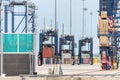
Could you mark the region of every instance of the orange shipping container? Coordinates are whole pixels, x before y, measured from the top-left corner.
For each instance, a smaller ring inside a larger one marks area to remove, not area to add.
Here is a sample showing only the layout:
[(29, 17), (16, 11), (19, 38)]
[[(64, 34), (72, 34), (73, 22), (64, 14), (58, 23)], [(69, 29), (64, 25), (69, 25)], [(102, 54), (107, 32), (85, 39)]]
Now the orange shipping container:
[(108, 20), (101, 20), (100, 24), (102, 25), (100, 27), (108, 28)]
[(108, 25), (108, 20), (100, 20), (99, 28), (105, 28), (107, 31), (109, 26)]
[(99, 34), (108, 34), (108, 28), (106, 28), (100, 27), (99, 30)]
[(54, 49), (52, 48), (43, 48), (43, 58), (53, 58)]
[(101, 14), (101, 18), (107, 18), (107, 12), (106, 11), (102, 11)]
[(100, 46), (109, 46), (109, 38), (106, 36), (100, 36), (99, 40)]
[(98, 30), (99, 28), (99, 34), (108, 34), (108, 28), (109, 28), (108, 24), (108, 20), (100, 20)]
[(98, 59), (96, 58), (94, 58), (93, 61), (94, 63), (98, 63)]

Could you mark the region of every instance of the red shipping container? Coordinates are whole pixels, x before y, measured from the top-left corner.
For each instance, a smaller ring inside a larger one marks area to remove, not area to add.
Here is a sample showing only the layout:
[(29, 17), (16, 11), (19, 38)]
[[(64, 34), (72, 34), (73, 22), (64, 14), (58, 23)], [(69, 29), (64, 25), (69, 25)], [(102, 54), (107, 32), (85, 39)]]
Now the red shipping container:
[(89, 58), (84, 58), (84, 64), (88, 64), (89, 62)]
[(53, 58), (54, 49), (52, 48), (43, 48), (43, 58)]

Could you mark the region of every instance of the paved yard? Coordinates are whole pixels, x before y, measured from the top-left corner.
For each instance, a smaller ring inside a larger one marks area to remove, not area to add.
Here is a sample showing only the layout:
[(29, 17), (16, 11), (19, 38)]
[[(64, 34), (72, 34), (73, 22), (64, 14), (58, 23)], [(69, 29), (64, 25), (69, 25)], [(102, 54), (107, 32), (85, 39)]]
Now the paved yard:
[[(74, 65), (66, 64), (61, 64), (61, 67), (64, 75), (85, 75), (83, 76), (88, 75), (97, 75), (95, 76), (99, 75), (97, 76), (104, 75), (119, 75), (120, 71), (120, 67), (118, 70), (109, 70), (105, 71), (101, 70), (100, 65), (100, 64), (89, 65), (89, 64)], [(55, 66), (57, 65), (41, 65), (43, 66), (38, 66), (37, 65), (36, 70), (40, 76), (40, 74), (44, 75), (48, 75), (48, 74), (50, 70), (50, 68), (52, 72), (54, 67), (57, 68), (55, 67), (59, 68), (59, 65)]]

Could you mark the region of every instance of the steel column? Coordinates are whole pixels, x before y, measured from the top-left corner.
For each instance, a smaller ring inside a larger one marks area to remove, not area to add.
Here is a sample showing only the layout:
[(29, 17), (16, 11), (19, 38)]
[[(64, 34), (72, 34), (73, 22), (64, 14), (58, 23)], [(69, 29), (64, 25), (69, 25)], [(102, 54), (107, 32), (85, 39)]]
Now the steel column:
[(5, 28), (3, 29), (5, 29), (5, 33), (9, 32), (8, 31), (8, 14), (7, 7), (9, 6), (5, 6), (5, 12), (4, 10), (5, 14), (4, 12), (5, 19), (4, 17), (5, 21), (4, 24)]

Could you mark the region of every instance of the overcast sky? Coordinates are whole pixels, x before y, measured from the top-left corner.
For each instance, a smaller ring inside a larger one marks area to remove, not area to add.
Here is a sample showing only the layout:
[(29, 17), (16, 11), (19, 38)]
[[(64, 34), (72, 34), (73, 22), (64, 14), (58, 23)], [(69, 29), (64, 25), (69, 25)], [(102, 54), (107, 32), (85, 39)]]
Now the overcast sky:
[[(91, 30), (90, 32), (91, 28), (91, 19), (90, 12), (93, 12), (92, 20), (93, 24), (92, 28), (92, 32), (94, 40), (94, 53), (98, 53), (99, 48), (97, 47), (99, 46), (98, 43), (97, 32), (98, 12), (97, 12), (99, 9), (99, 0), (85, 0), (85, 7), (88, 9), (86, 13), (85, 12), (86, 18), (86, 35), (89, 36), (90, 36)], [(43, 29), (44, 17), (45, 15), (46, 21), (46, 25), (49, 26), (51, 25), (51, 19), (53, 22), (53, 28), (54, 26), (54, 21), (55, 11), (54, 6), (55, 8), (54, 2), (56, 0), (30, 0), (32, 1), (36, 4), (38, 8), (37, 12), (38, 16), (38, 25), (40, 29)], [(57, 0), (57, 19), (59, 32), (59, 36), (61, 34), (62, 24), (64, 24), (65, 29), (65, 33), (69, 34), (70, 18), (70, 0)], [(84, 0), (72, 0), (72, 34), (76, 35), (75, 36), (75, 41), (77, 44), (79, 39), (82, 35), (82, 24), (83, 26), (82, 21), (82, 1)]]

